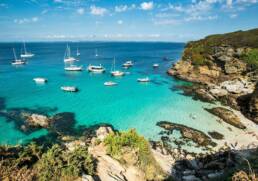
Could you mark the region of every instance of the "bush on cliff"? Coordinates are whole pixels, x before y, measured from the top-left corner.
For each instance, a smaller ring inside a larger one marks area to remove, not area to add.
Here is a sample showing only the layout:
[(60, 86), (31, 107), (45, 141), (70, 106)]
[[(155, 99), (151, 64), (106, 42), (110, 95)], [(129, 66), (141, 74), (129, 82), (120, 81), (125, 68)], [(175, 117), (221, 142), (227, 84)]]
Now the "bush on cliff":
[(88, 175), (93, 175), (94, 173), (94, 166), (92, 157), (89, 155), (86, 147), (81, 147), (77, 148), (73, 151), (70, 152), (63, 149), (59, 145), (55, 145), (45, 153), (43, 154), (41, 159), (39, 161), (36, 166), (37, 169), (39, 174), (38, 176), (39, 180), (45, 181), (52, 180), (60, 180), (60, 178), (66, 180), (72, 180), (78, 177), (83, 173), (90, 174)]
[[(136, 159), (136, 163), (142, 170), (145, 174), (146, 179), (149, 180), (161, 180), (163, 177), (163, 173), (152, 154), (148, 141), (144, 139), (144, 137), (138, 135), (134, 129), (125, 132), (113, 133), (108, 136), (104, 141), (104, 142), (107, 147), (107, 152), (113, 157), (120, 161), (126, 164), (130, 161), (132, 163), (131, 159)], [(124, 157), (129, 154), (126, 153), (134, 153), (133, 158), (128, 159), (130, 158), (128, 156)]]

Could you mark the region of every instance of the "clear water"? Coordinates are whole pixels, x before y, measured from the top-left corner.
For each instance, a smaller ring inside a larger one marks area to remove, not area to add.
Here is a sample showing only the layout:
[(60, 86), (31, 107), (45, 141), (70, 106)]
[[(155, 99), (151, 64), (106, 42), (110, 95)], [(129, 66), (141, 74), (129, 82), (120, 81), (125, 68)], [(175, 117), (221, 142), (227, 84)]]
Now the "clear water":
[[(20, 53), (21, 43), (4, 43), (0, 44), (0, 95), (4, 109), (9, 108), (34, 108), (43, 107), (56, 109), (52, 114), (63, 112), (73, 112), (76, 116), (76, 124), (89, 126), (99, 123), (108, 123), (113, 125), (117, 129), (122, 130), (126, 130), (130, 128), (136, 128), (138, 132), (150, 139), (157, 139), (160, 128), (156, 126), (156, 122), (166, 120), (187, 125), (206, 132), (209, 130), (215, 130), (223, 132), (228, 131), (217, 122), (215, 118), (202, 108), (211, 106), (211, 105), (194, 100), (181, 94), (180, 90), (170, 89), (183, 82), (176, 80), (166, 74), (166, 70), (170, 67), (173, 62), (179, 59), (183, 50), (184, 44), (174, 43), (122, 43), (90, 42), (86, 43), (70, 43), (72, 51), (75, 57), (77, 45), (81, 54), (79, 64), (83, 65), (85, 69), (88, 64), (102, 64), (108, 71), (104, 74), (91, 74), (86, 71), (78, 72), (64, 72), (64, 66), (63, 59), (66, 43), (28, 43), (26, 48), (36, 54), (36, 56), (28, 60), (28, 65), (17, 67), (10, 65), (10, 62), (13, 58), (12, 48), (15, 47), (18, 55)], [(12, 144), (21, 143), (32, 138), (47, 134), (47, 130), (41, 130), (28, 135), (24, 134), (15, 128), (13, 122), (7, 122), (4, 117), (0, 117), (0, 143), (5, 144), (5, 143)], [(135, 63), (134, 67), (127, 70), (130, 74), (120, 78), (114, 78), (108, 73), (110, 69), (114, 57), (116, 57), (116, 67), (122, 69), (121, 64), (131, 58)], [(77, 93), (66, 93), (59, 90), (62, 85), (72, 85), (76, 86), (81, 90)], [(31, 80), (35, 77), (45, 77), (50, 81), (44, 85), (37, 85)], [(136, 78), (149, 76), (152, 81), (149, 83), (138, 83)], [(105, 87), (103, 83), (110, 80), (118, 82), (118, 85), (114, 87)], [(151, 65), (154, 63), (159, 63), (160, 67), (154, 70)], [(197, 116), (196, 120), (190, 119), (189, 114), (193, 114)], [(95, 57), (95, 51), (96, 47), (98, 51), (99, 57)], [(163, 56), (169, 57), (169, 61), (162, 58)]]

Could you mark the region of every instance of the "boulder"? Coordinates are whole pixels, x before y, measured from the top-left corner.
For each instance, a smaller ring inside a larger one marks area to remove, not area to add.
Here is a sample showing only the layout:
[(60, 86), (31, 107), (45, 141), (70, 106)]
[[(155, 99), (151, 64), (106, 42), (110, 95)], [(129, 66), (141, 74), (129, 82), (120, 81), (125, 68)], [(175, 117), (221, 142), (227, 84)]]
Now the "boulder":
[(248, 109), (250, 116), (250, 117), (257, 125), (258, 123), (258, 85), (257, 83), (255, 91), (252, 93), (251, 98), (249, 102), (249, 106), (248, 104), (249, 110)]
[(226, 90), (230, 93), (237, 94), (249, 94), (253, 92), (254, 88), (254, 84), (250, 82), (245, 79), (234, 79), (236, 80), (225, 81), (220, 84), (220, 87)]
[(246, 72), (246, 63), (243, 62), (237, 59), (232, 59), (234, 60), (225, 63), (224, 68), (226, 74), (240, 74), (244, 72), (245, 70)]
[(111, 133), (113, 133), (113, 131), (111, 127), (108, 127), (103, 126), (99, 127), (96, 131), (96, 135), (97, 137), (100, 141), (104, 141), (105, 138)]
[(222, 97), (227, 95), (228, 93), (228, 91), (224, 89), (220, 88), (222, 87), (217, 86), (215, 87), (210, 89), (209, 91), (213, 96), (218, 97)]

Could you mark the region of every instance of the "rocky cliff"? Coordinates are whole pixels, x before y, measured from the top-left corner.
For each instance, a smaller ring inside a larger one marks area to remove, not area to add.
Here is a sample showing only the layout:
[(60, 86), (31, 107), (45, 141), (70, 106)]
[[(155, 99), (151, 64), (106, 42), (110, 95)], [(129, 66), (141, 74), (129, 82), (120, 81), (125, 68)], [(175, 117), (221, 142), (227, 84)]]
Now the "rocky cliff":
[(257, 91), (255, 91), (255, 86), (258, 80), (258, 29), (255, 29), (247, 31), (240, 31), (218, 35), (212, 35), (200, 40), (187, 43), (181, 60), (174, 64), (172, 68), (168, 70), (168, 74), (187, 81), (198, 83), (201, 85), (195, 88), (196, 93), (204, 97), (209, 97), (209, 101), (214, 100), (220, 100), (224, 103), (236, 109), (243, 111), (243, 113), (258, 123), (258, 108), (257, 104), (258, 100)]

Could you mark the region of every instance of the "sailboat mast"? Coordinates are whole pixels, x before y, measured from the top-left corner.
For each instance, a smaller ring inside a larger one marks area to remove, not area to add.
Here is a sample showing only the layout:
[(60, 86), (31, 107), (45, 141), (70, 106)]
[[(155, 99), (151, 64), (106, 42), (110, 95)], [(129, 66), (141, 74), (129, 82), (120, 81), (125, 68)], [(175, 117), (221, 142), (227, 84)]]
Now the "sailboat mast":
[(24, 43), (24, 51), (26, 55), (27, 53), (25, 42)]
[(114, 72), (115, 70), (115, 56), (114, 58)]
[(13, 47), (13, 52), (15, 60), (16, 62), (17, 59), (15, 49)]

